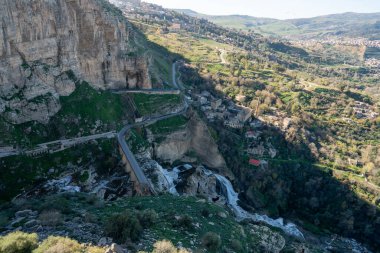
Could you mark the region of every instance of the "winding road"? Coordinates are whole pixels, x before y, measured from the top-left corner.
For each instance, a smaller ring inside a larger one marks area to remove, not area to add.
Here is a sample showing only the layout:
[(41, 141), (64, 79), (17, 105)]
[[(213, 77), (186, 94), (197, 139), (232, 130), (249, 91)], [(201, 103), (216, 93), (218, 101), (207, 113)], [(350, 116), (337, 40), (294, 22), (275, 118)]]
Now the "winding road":
[[(181, 115), (185, 113), (189, 107), (185, 97), (183, 100), (183, 107), (179, 111), (159, 116), (148, 118), (141, 122), (125, 125), (122, 130), (118, 133), (117, 138), (119, 145), (125, 157), (128, 161), (141, 189), (141, 192), (144, 192), (144, 189), (149, 189), (151, 194), (155, 194), (154, 190), (137, 161), (133, 153), (126, 143), (126, 136), (129, 132), (131, 128), (150, 125), (158, 121), (164, 120), (169, 118)], [(172, 67), (173, 73), (172, 72), (173, 86), (180, 92), (180, 88), (177, 82), (176, 77), (176, 63), (173, 63)]]

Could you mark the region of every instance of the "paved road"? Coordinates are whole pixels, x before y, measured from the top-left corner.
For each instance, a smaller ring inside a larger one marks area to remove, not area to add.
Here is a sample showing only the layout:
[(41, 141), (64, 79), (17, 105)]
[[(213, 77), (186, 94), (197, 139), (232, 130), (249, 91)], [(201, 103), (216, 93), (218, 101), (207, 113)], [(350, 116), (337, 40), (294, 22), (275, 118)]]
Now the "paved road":
[[(126, 125), (118, 134), (117, 137), (119, 144), (125, 156), (128, 160), (133, 171), (140, 185), (148, 187), (154, 194), (154, 190), (137, 161), (134, 155), (128, 146), (126, 142), (126, 136), (131, 128), (135, 127), (151, 125), (158, 121), (164, 120), (173, 117), (178, 116), (183, 114), (187, 111), (188, 107), (188, 103), (184, 97), (183, 102), (183, 106), (180, 111), (159, 116), (148, 118), (141, 122)], [(173, 85), (177, 90), (181, 90), (176, 80), (176, 63), (173, 63), (172, 68), (172, 75)]]
[(0, 149), (0, 158), (17, 155), (24, 154), (31, 155), (44, 153), (51, 152), (59, 152), (77, 145), (85, 143), (94, 140), (106, 138), (110, 139), (116, 137), (116, 131), (109, 132), (103, 133), (93, 135), (75, 138), (59, 140), (38, 144), (35, 148), (28, 150), (20, 150), (14, 149), (10, 150), (9, 148), (4, 149)]

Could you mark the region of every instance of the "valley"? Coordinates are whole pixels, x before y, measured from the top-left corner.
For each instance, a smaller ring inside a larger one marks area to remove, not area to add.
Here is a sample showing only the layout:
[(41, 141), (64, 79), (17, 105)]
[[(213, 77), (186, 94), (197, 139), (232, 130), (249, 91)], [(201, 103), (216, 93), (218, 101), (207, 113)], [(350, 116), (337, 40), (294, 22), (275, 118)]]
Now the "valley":
[[(57, 0), (52, 3), (26, 3), (19, 0), (6, 6), (8, 11), (33, 10), (36, 15), (29, 21), (40, 24), (40, 20), (50, 20), (57, 28), (47, 28), (41, 23), (41, 38), (32, 38), (23, 34), (25, 23), (6, 24), (16, 30), (17, 45), (0, 55), (0, 244), (0, 253), (7, 243), (27, 236), (34, 251), (63, 243), (89, 253), (160, 252), (158, 247), (167, 247), (168, 252), (378, 252), (380, 231), (380, 93), (377, 54), (376, 29), (365, 35), (372, 36), (359, 41), (331, 40), (329, 31), (324, 39), (310, 39), (316, 28), (295, 20), (305, 37), (293, 40), (263, 37), (259, 34), (263, 26), (275, 26), (276, 20), (254, 20), (248, 31), (239, 24), (231, 29), (213, 18), (187, 11), (176, 11), (134, 0), (93, 0), (77, 1)], [(367, 27), (367, 18), (356, 17), (352, 25)], [(60, 17), (66, 14), (84, 17), (80, 20)], [(41, 40), (50, 45), (48, 51), (42, 48)], [(324, 18), (315, 22), (323, 28)], [(3, 33), (3, 41), (8, 42), (9, 36)], [(341, 19), (332, 15), (325, 20)]]

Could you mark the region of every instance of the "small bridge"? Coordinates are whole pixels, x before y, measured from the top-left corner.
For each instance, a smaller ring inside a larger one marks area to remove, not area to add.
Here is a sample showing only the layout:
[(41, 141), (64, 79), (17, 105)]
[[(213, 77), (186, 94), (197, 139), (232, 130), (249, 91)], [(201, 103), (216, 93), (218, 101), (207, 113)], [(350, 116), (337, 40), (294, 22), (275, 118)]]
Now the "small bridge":
[(148, 195), (155, 194), (154, 190), (145, 175), (135, 158), (132, 152), (126, 143), (125, 136), (132, 126), (128, 125), (121, 130), (117, 136), (119, 144), (120, 153), (122, 154), (122, 160), (125, 166), (127, 172), (130, 174), (131, 180), (133, 183), (134, 189), (138, 195), (142, 196), (143, 195)]

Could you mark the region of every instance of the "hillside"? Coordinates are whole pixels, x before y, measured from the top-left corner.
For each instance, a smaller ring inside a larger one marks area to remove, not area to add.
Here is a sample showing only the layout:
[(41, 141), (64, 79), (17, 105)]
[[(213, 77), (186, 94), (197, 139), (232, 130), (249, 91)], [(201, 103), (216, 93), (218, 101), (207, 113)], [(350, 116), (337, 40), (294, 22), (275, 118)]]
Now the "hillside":
[[(294, 44), (248, 31), (240, 31), (215, 24), (186, 9), (187, 15), (138, 0), (110, 0), (115, 6), (104, 0), (89, 0), (9, 1), (2, 0), (4, 8), (0, 12), (3, 22), (0, 63), (0, 142), (0, 253), (13, 253), (68, 252), (99, 253), (152, 252), (186, 253), (190, 252), (231, 253), (276, 252), (377, 252), (380, 247), (380, 121), (380, 71), (378, 67), (365, 63), (365, 55), (379, 55), (378, 51), (362, 47)], [(234, 16), (224, 22), (253, 22), (245, 25), (269, 25), (279, 21), (268, 19), (249, 20), (247, 16)], [(305, 30), (326, 29), (326, 20), (338, 18), (325, 17), (309, 26), (305, 20), (298, 20), (297, 26)]]
[(371, 39), (380, 39), (380, 13), (363, 14), (361, 13), (348, 13), (329, 15), (310, 18), (298, 19), (280, 20), (265, 18), (260, 18), (248, 16), (237, 15), (215, 16), (202, 14), (189, 10), (176, 10), (182, 13), (195, 17), (207, 19), (219, 25), (232, 28), (246, 30), (253, 30), (264, 35), (287, 37), (292, 35), (292, 39), (307, 37), (308, 38), (322, 38), (328, 36), (364, 37)]

